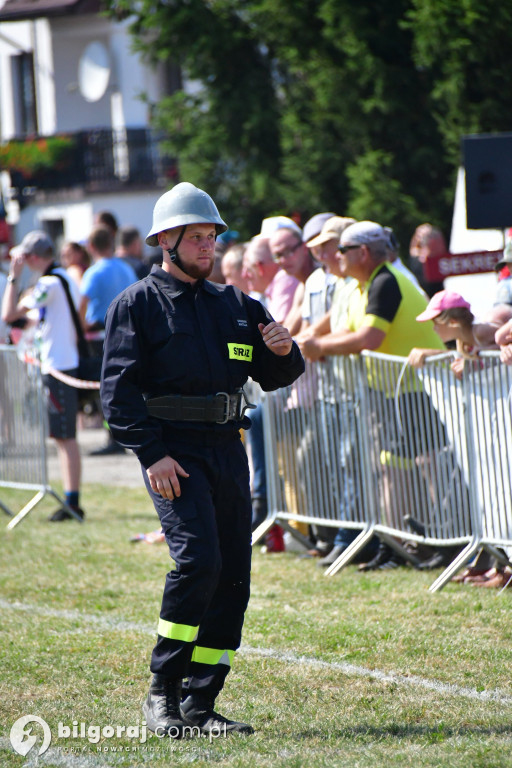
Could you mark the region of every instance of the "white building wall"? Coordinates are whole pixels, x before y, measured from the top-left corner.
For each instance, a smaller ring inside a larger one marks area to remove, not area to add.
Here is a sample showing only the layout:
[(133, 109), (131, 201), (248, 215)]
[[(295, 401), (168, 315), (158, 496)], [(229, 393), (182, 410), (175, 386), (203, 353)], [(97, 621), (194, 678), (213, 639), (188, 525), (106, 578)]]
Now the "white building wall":
[(39, 133), (43, 135), (53, 135), (56, 131), (56, 98), (54, 78), (54, 67), (52, 51), (52, 39), (50, 25), (46, 19), (39, 19), (32, 23), (32, 39), (34, 59), (36, 98)]
[(34, 229), (45, 229), (45, 222), (52, 221), (62, 221), (65, 240), (85, 241), (92, 229), (95, 214), (101, 211), (107, 210), (113, 213), (120, 226), (130, 225), (138, 228), (144, 238), (151, 228), (153, 208), (157, 200), (164, 190), (153, 191), (137, 191), (132, 193), (126, 192), (114, 195), (94, 195), (82, 200), (43, 205), (33, 204), (21, 211), (19, 221), (15, 228), (15, 241), (20, 242), (24, 235)]
[(120, 94), (123, 106), (125, 128), (147, 126), (149, 122), (148, 105), (143, 101), (148, 92), (148, 79), (153, 86), (156, 80), (156, 75), (152, 69), (145, 67), (139, 54), (134, 52), (131, 47), (131, 40), (125, 24), (118, 24), (112, 29), (111, 48), (116, 77), (116, 88)]
[(32, 50), (31, 22), (23, 22), (0, 23), (0, 137), (3, 142), (16, 135), (16, 124), (14, 106), (13, 81), (12, 76), (11, 57), (19, 53)]
[[(122, 121), (125, 127), (146, 127), (149, 121), (149, 109), (142, 97), (146, 96), (152, 103), (162, 96), (161, 79), (158, 72), (143, 63), (140, 54), (133, 52), (127, 23), (114, 23), (99, 16), (86, 15), (0, 24), (0, 140), (4, 141), (16, 135), (16, 124), (11, 66), (11, 56), (22, 51), (34, 51), (35, 81), (40, 135), (50, 135), (57, 132), (71, 132), (95, 128), (112, 128), (112, 101), (122, 105)], [(78, 71), (80, 58), (87, 45), (95, 41), (102, 42), (111, 58), (111, 74), (106, 92), (97, 102), (87, 101), (79, 90)], [(119, 110), (115, 121), (119, 124)]]
[[(11, 57), (18, 52), (33, 51), (35, 64), (35, 83), (38, 113), (39, 130), (42, 135), (99, 128), (149, 128), (149, 106), (162, 98), (165, 80), (161, 67), (155, 69), (144, 65), (140, 55), (133, 52), (127, 23), (114, 23), (100, 16), (85, 15), (31, 21), (0, 23), (0, 141), (6, 141), (16, 136), (15, 94), (13, 88)], [(19, 241), (26, 233), (50, 220), (62, 221), (65, 239), (84, 240), (90, 232), (95, 212), (102, 210), (111, 210), (121, 225), (132, 224), (144, 234), (150, 229), (154, 204), (163, 190), (156, 189), (152, 192), (139, 191), (91, 195), (85, 199), (81, 190), (74, 190), (67, 202), (38, 204), (32, 203), (19, 213), (16, 203), (9, 203), (9, 221), (15, 228), (15, 239)], [(111, 73), (106, 93), (96, 102), (87, 101), (80, 92), (78, 78), (79, 59), (87, 45), (95, 40), (103, 43), (111, 58)], [(149, 104), (140, 97), (146, 94)]]
[(55, 87), (57, 119), (55, 128), (59, 132), (72, 132), (96, 128), (111, 128), (110, 98), (114, 79), (111, 75), (106, 91), (98, 101), (92, 102), (86, 100), (79, 89), (78, 75), (80, 58), (86, 48), (91, 42), (98, 41), (110, 52), (110, 26), (105, 20), (94, 17), (80, 17), (80, 23), (77, 23), (77, 18), (60, 18), (52, 20), (51, 24), (55, 67)]

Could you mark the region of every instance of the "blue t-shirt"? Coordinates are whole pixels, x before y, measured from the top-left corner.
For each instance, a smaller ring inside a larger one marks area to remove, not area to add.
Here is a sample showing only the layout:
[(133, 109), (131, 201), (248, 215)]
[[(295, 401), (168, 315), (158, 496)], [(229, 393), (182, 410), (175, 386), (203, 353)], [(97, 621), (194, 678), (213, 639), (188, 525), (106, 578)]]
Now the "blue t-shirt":
[(86, 314), (86, 320), (88, 324), (104, 323), (106, 312), (113, 299), (126, 288), (137, 280), (135, 273), (130, 265), (118, 258), (101, 258), (85, 271), (80, 286), (81, 293), (89, 298)]

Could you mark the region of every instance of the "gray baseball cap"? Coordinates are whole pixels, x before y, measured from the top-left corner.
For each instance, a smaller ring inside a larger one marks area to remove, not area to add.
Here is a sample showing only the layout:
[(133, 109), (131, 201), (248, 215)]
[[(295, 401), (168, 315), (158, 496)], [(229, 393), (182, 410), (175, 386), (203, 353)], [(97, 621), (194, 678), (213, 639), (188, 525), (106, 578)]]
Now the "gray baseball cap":
[(34, 254), (41, 257), (48, 256), (52, 256), (54, 252), (54, 246), (53, 242), (46, 232), (39, 230), (35, 230), (30, 232), (23, 238), (22, 242), (11, 250), (11, 254), (15, 256), (20, 255)]
[(361, 221), (352, 224), (343, 230), (341, 237), (341, 245), (365, 245), (378, 242), (388, 243), (389, 238), (388, 234), (380, 224), (370, 221)]

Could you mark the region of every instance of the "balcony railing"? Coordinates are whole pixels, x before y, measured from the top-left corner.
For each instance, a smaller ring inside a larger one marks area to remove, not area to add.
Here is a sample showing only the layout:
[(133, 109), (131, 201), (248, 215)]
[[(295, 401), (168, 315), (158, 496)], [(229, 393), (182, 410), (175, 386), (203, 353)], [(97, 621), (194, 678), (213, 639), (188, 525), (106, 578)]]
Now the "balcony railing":
[(66, 135), (66, 146), (55, 163), (44, 157), (44, 139), (31, 139), (9, 142), (18, 145), (37, 142), (43, 145), (40, 165), (23, 168), (10, 163), (5, 155), (2, 162), (2, 169), (10, 171), (13, 186), (19, 197), (26, 198), (40, 192), (55, 192), (80, 188), (85, 192), (105, 192), (125, 190), (133, 188), (161, 187), (169, 185), (176, 177), (176, 163), (172, 159), (164, 157), (160, 149), (161, 135), (145, 128), (129, 128), (124, 130), (114, 131), (107, 129), (88, 130)]

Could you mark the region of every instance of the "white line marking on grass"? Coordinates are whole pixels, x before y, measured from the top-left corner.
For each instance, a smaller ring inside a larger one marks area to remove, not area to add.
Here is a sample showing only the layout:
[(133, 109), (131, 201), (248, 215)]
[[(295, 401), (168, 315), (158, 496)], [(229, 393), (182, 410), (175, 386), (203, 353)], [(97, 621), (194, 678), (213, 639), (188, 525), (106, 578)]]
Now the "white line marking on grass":
[[(427, 679), (417, 676), (383, 672), (344, 662), (325, 661), (306, 656), (302, 656), (269, 648), (255, 648), (243, 644), (238, 653), (247, 656), (257, 656), (296, 666), (306, 666), (319, 669), (336, 670), (348, 676), (369, 678), (404, 686), (420, 688), (442, 694), (486, 702), (494, 701), (504, 705), (512, 705), (512, 697), (499, 690), (478, 690)], [(77, 611), (56, 609), (16, 602), (10, 602), (0, 598), (0, 608), (6, 610), (17, 610), (40, 616), (53, 617), (93, 625), (106, 630), (125, 631), (133, 631), (156, 637), (156, 628), (139, 623), (92, 614), (85, 614)]]
[(406, 675), (375, 670), (343, 662), (330, 662), (270, 649), (253, 648), (248, 646), (242, 646), (240, 652), (247, 655), (254, 655), (296, 665), (305, 665), (315, 668), (337, 670), (349, 676), (370, 678), (402, 685), (422, 688), (444, 694), (484, 701), (494, 701), (504, 704), (512, 704), (512, 697), (498, 690), (482, 691), (450, 684), (446, 684), (412, 675)]

